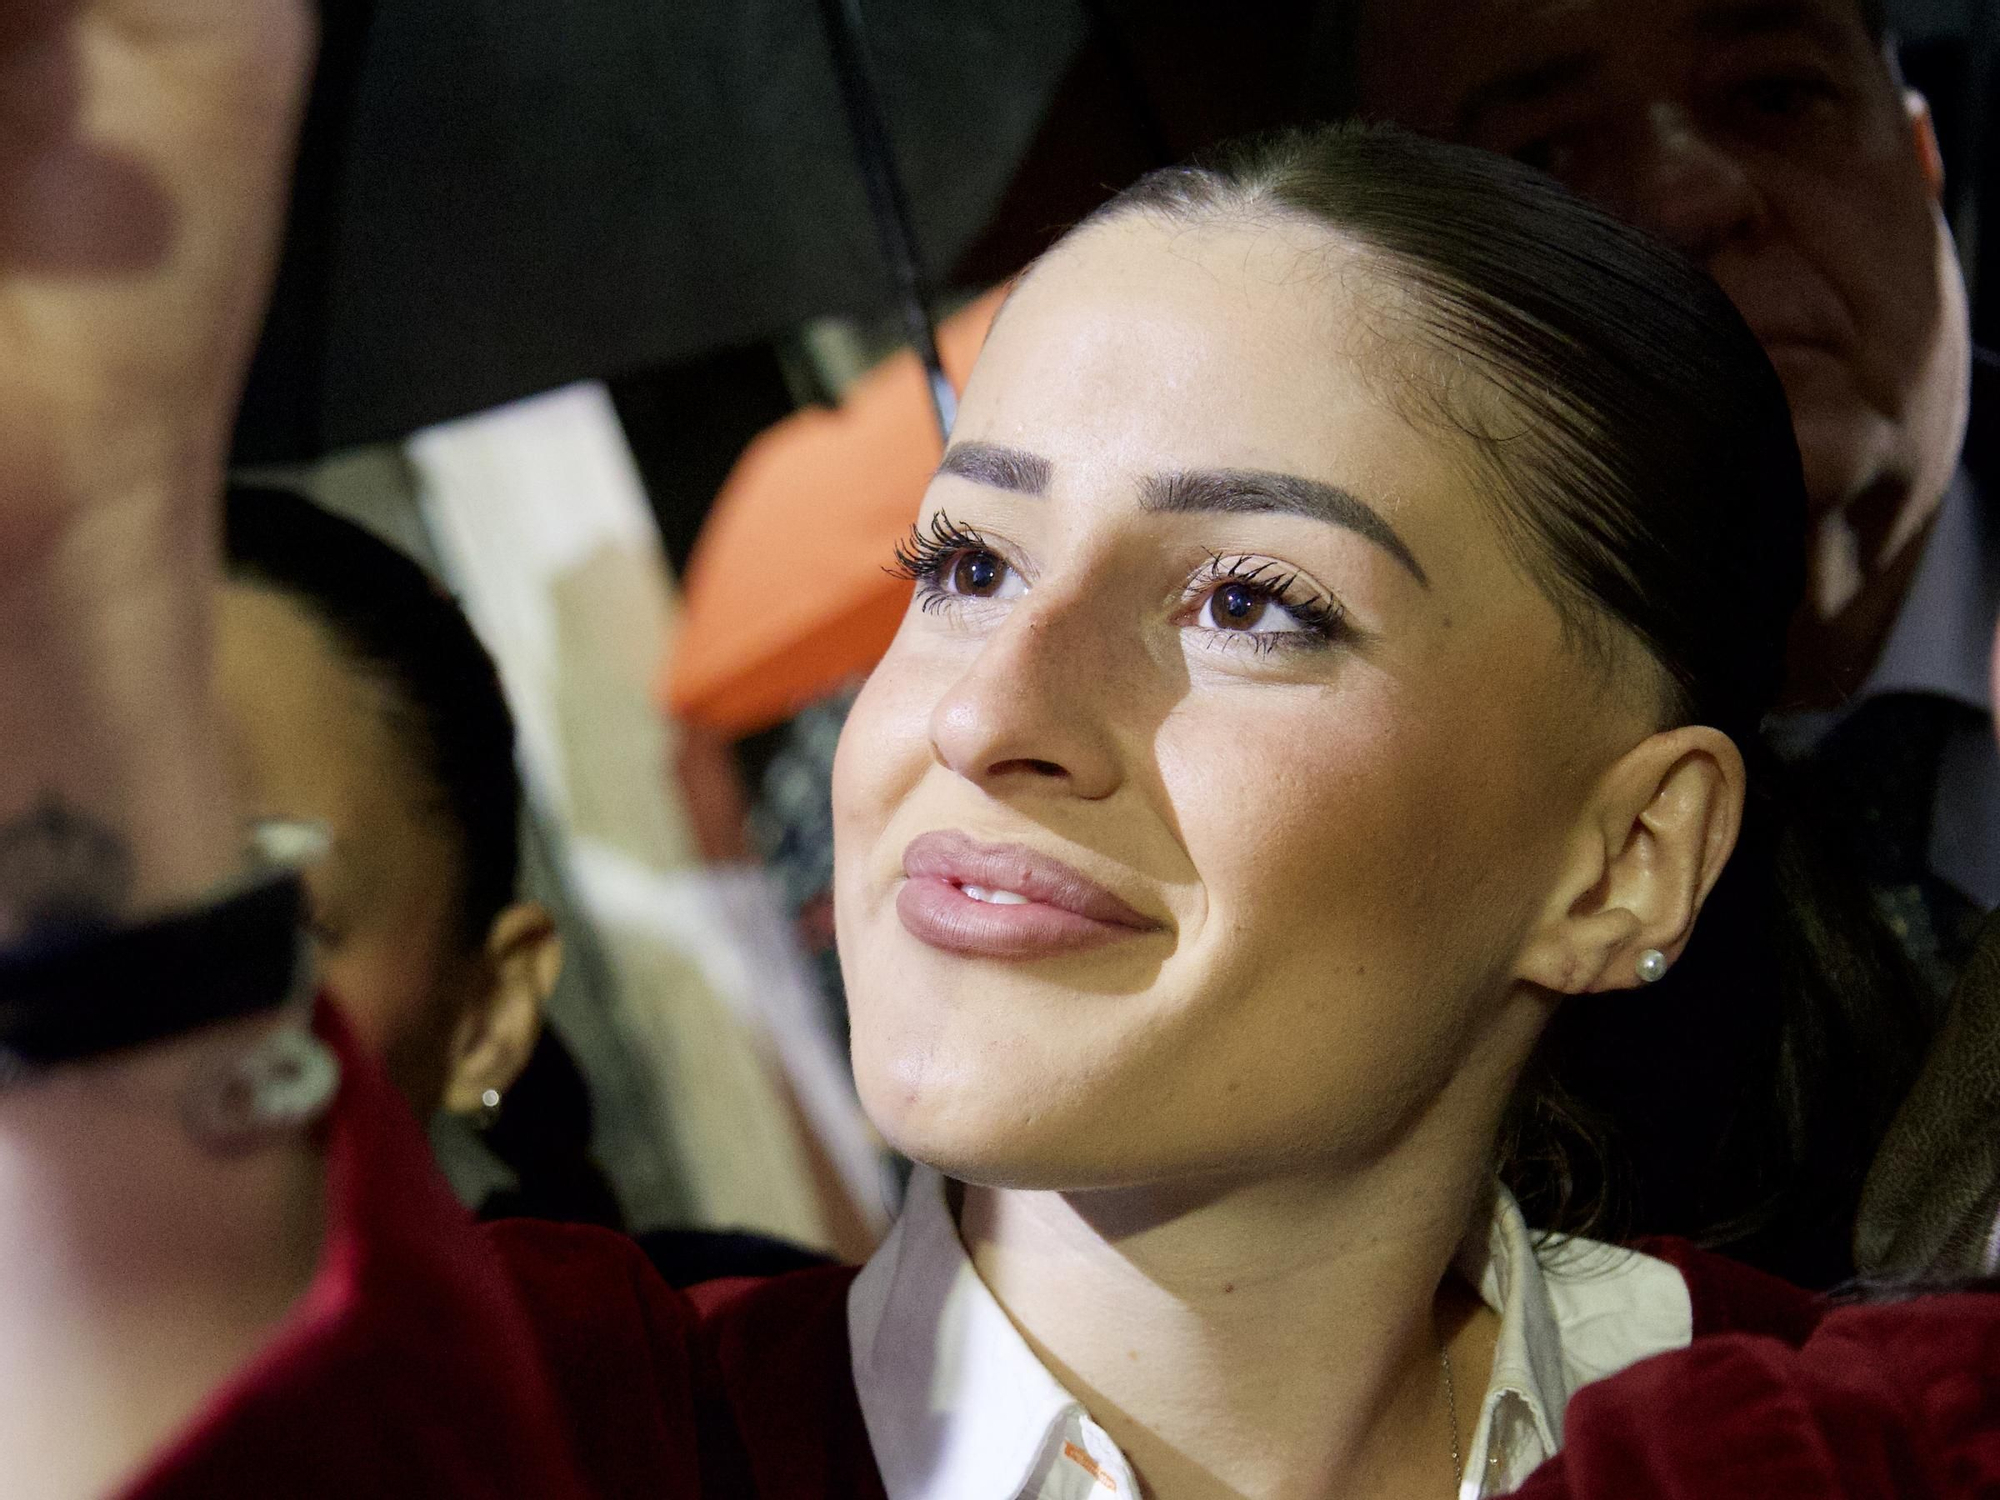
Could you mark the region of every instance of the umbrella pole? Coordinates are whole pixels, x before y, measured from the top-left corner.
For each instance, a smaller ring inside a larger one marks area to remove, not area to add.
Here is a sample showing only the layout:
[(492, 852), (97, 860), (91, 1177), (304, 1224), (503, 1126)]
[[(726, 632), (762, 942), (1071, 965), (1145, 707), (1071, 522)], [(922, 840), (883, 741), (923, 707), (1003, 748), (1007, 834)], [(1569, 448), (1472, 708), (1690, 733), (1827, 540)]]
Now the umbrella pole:
[(907, 336), (922, 362), (941, 437), (947, 442), (956, 416), (956, 395), (944, 373), (924, 289), (911, 214), (894, 158), (886, 116), (869, 53), (859, 0), (820, 0), (820, 8), (845, 106), (857, 160), (884, 255), (893, 276)]

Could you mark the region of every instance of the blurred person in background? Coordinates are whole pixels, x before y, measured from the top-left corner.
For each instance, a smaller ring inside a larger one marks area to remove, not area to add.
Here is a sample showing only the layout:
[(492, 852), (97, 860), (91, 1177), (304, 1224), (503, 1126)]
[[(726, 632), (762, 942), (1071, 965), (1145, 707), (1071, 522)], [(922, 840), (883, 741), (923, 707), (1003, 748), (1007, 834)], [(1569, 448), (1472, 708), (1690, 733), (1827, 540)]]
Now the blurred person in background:
[[(1944, 172), (1928, 104), (1902, 82), (1880, 0), (1563, 0), (1333, 0), (1329, 83), (1333, 106), (1518, 157), (1664, 237), (1707, 268), (1756, 331), (1786, 387), (1812, 503), (1807, 592), (1794, 624), (1786, 694), (1767, 731), (1797, 771), (1792, 792), (1870, 888), (1916, 969), (1909, 1000), (1936, 1027), (1953, 993), (1956, 1019), (1939, 1035), (1925, 1093), (1879, 1149), (1858, 1208), (1855, 1257), (1870, 1272), (1969, 1271), (1977, 1259), (1956, 1228), (1987, 1187), (1982, 1158), (1946, 1146), (1986, 1127), (1970, 1072), (2000, 1072), (1980, 1053), (1958, 1058), (1981, 984), (1958, 986), (1985, 915), (2000, 904), (2000, 755), (1993, 738), (1988, 651), (2000, 610), (2000, 524), (1993, 428), (2000, 415), (2000, 368), (1972, 347), (1963, 279), (1940, 205)], [(1967, 1116), (1948, 1128), (1938, 1117), (1954, 1101)]]
[[(328, 834), (328, 851), (306, 867), (311, 932), (325, 986), (421, 1121), (441, 1110), (467, 1118), (514, 1180), (479, 1203), (481, 1217), (530, 1217), (627, 1229), (614, 1189), (590, 1153), (593, 1111), (587, 1081), (542, 1016), (563, 964), (562, 938), (548, 909), (518, 893), (523, 803), (512, 718), (492, 661), (454, 600), (419, 564), (360, 526), (282, 488), (232, 485), (224, 511), (228, 581), (218, 608), (218, 670), (237, 774), (251, 820), (312, 822)], [(667, 1281), (680, 1286), (722, 1275), (767, 1274), (822, 1263), (823, 1258), (769, 1237), (730, 1232), (655, 1229), (636, 1237)]]
[[(2000, 1277), (2000, 1064), (2000, 914), (1988, 919), (1961, 977), (1930, 1056), (1897, 1117), (1866, 1183), (1857, 1243), (1858, 1257), (1877, 1282), (1936, 1283)], [(2000, 634), (1996, 634), (1991, 664), (1996, 697), (2000, 697)]]
[[(1518, 157), (1668, 240), (1707, 268), (1750, 322), (1785, 383), (1813, 504), (1808, 590), (1794, 627), (1787, 692), (1771, 731), (1782, 752), (1799, 759), (1828, 824), (1872, 886), (1936, 999), (1949, 991), (1984, 914), (2000, 904), (2000, 759), (1986, 725), (1993, 708), (1985, 658), (2000, 605), (2000, 529), (1984, 427), (1995, 420), (1999, 381), (1982, 355), (1974, 376), (1965, 287), (1940, 205), (1944, 171), (1927, 102), (1903, 84), (1878, 0), (1332, 0), (1332, 105)], [(1975, 441), (1964, 449), (1970, 399)]]
[(306, 871), (313, 935), (325, 983), (421, 1120), (441, 1109), (476, 1118), (489, 1113), (530, 1061), (562, 963), (562, 943), (548, 909), (517, 894), (521, 794), (514, 754), (514, 729), (491, 661), (456, 604), (416, 563), (360, 527), (287, 490), (231, 488), (225, 513), (229, 581), (220, 602), (218, 671), (239, 779), (252, 820), (298, 820), (322, 826), (330, 846)]

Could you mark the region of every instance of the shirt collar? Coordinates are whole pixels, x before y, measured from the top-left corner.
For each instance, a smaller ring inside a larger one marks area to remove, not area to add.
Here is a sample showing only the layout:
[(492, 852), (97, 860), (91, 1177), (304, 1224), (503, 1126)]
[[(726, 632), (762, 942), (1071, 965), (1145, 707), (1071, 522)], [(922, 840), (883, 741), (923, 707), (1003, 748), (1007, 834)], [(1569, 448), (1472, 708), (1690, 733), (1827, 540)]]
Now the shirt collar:
[[(1100, 1436), (1075, 1398), (1047, 1371), (979, 1278), (957, 1235), (941, 1175), (920, 1166), (913, 1175), (901, 1217), (849, 1292), (849, 1324), (854, 1378), (865, 1422), (889, 1500), (1019, 1500), (1047, 1464), (1050, 1449), (1082, 1420), (1096, 1452)], [(1469, 1237), (1459, 1267), (1501, 1319), (1493, 1372), (1466, 1450), (1466, 1496), (1505, 1494), (1560, 1446), (1564, 1410), (1576, 1389), (1642, 1358), (1689, 1343), (1693, 1316), (1685, 1282), (1669, 1264), (1582, 1238), (1537, 1245), (1511, 1195), (1500, 1187), (1486, 1235)]]
[[(1989, 719), (1994, 710), (1990, 669), (1996, 619), (2000, 619), (2000, 523), (1992, 513), (1991, 493), (1961, 467), (1945, 495), (1906, 596), (1874, 668), (1858, 691), (1838, 709), (1797, 711), (1773, 716), (1765, 726), (1771, 743), (1782, 756), (1793, 760), (1811, 753), (1846, 716), (1875, 695), (1904, 691), (1939, 695), (1966, 705)], [(1940, 753), (1928, 859), (1934, 872), (1984, 908), (2000, 903), (2000, 764), (1987, 723), (1974, 721), (1955, 731)]]
[(1667, 1262), (1584, 1238), (1550, 1239), (1538, 1245), (1510, 1192), (1499, 1187), (1485, 1236), (1470, 1236), (1457, 1261), (1460, 1271), (1501, 1319), (1491, 1377), (1466, 1451), (1462, 1494), (1468, 1498), (1509, 1493), (1561, 1446), (1567, 1404), (1580, 1388), (1656, 1353), (1686, 1346), (1692, 1339), (1692, 1306), (1684, 1279)]
[(1771, 742), (1786, 759), (1811, 753), (1844, 718), (1872, 697), (1893, 692), (1931, 693), (1952, 699), (1990, 715), (1994, 709), (1990, 671), (1996, 618), (2000, 620), (2000, 533), (1989, 516), (1979, 484), (1961, 467), (1945, 492), (1911, 580), (1877, 660), (1860, 687), (1838, 708), (1797, 710), (1773, 715), (1765, 726)]
[(1906, 596), (1876, 664), (1856, 698), (1897, 691), (1927, 692), (1946, 696), (1988, 713), (1994, 708), (1989, 668), (1996, 617), (2000, 617), (2000, 544), (1972, 478), (1961, 467), (1946, 492)]
[(947, 1201), (945, 1180), (930, 1168), (918, 1167), (912, 1175), (901, 1216), (849, 1291), (849, 1326), (854, 1379), (868, 1433), (889, 1500), (1015, 1500), (1032, 1476), (1045, 1448), (1080, 1404), (1049, 1374), (982, 1282), (963, 1248)]

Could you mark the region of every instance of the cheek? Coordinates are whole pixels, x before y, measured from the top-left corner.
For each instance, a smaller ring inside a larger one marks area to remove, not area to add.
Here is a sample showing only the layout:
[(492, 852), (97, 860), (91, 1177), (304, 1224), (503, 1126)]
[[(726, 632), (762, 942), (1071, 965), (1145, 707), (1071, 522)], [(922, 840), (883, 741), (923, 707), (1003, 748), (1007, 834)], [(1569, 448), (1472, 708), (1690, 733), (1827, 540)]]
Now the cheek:
[(324, 988), (354, 1029), (363, 1048), (383, 1062), (395, 1087), (421, 1112), (435, 1105), (448, 1066), (452, 1032), (463, 1005), (438, 961), (427, 959), (424, 943), (394, 938), (352, 938), (322, 955), (319, 966)]
[(1488, 716), (1462, 722), (1447, 709), (1385, 691), (1300, 700), (1226, 726), (1190, 713), (1172, 722), (1161, 748), (1169, 795), (1208, 907), (1182, 976), (1190, 1009), (1183, 1041), (1193, 1073), (1189, 1107), (1215, 1105), (1218, 1079), (1257, 1079), (1260, 1121), (1240, 1117), (1232, 1130), (1358, 1139), (1388, 1128), (1409, 1102), (1434, 1090), (1480, 1024), (1481, 1007), (1502, 977), (1534, 906), (1535, 813), (1519, 772), (1525, 750)]
[(849, 1009), (853, 1068), (871, 1118), (886, 1128), (895, 1113), (878, 1099), (877, 1083), (897, 1071), (899, 1054), (911, 1050), (926, 1015), (922, 1006), (897, 1006), (916, 991), (898, 977), (894, 956), (895, 936), (881, 927), (894, 918), (880, 908), (885, 873), (895, 868), (895, 852), (882, 847), (895, 815), (923, 779), (932, 762), (928, 726), (934, 692), (925, 672), (911, 665), (906, 654), (893, 647), (859, 694), (843, 729), (833, 768), (834, 878), (835, 941)]
[(423, 965), (410, 962), (409, 950), (397, 944), (350, 940), (324, 953), (320, 961), (321, 980), (370, 1052), (382, 1057), (405, 1046), (412, 1033), (426, 1027), (431, 1001), (431, 989)]
[(1334, 945), (1346, 933), (1361, 951), (1412, 942), (1437, 925), (1440, 909), (1457, 903), (1465, 881), (1494, 864), (1511, 795), (1497, 764), (1506, 758), (1490, 736), (1461, 731), (1435, 710), (1376, 694), (1324, 698), (1218, 725), (1210, 714), (1181, 716), (1162, 739), (1162, 764), (1182, 832), (1214, 917), (1297, 947)]
[(1938, 335), (1942, 299), (1939, 275), (1941, 235), (1936, 210), (1910, 158), (1907, 140), (1895, 131), (1900, 125), (1881, 127), (1874, 148), (1850, 153), (1834, 167), (1785, 175), (1777, 193), (1786, 235), (1808, 274), (1822, 279), (1853, 320), (1863, 394), (1881, 409), (1894, 410), (1899, 389), (1908, 382)]
[(837, 907), (849, 887), (858, 890), (879, 840), (899, 805), (924, 776), (932, 762), (929, 732), (930, 713), (941, 689), (914, 654), (894, 647), (861, 690), (842, 730), (833, 768), (832, 799), (835, 833)]

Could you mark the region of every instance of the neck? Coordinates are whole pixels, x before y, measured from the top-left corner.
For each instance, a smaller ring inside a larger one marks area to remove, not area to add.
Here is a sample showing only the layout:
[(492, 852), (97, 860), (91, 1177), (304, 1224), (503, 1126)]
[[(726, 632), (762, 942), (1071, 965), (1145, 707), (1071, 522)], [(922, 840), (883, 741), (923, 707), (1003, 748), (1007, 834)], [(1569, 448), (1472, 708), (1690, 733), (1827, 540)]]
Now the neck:
[(121, 1059), (73, 1067), (0, 1095), (0, 1409), (0, 1451), (9, 1455), (10, 1493), (48, 1500), (106, 1494), (189, 1421), (213, 1391), (253, 1356), (304, 1292), (314, 1272), (320, 1236), (318, 1158), (302, 1138), (292, 1137), (228, 1158), (199, 1147), (180, 1124), (181, 1103), (199, 1073), (248, 1044), (263, 1021), (225, 1027)]
[[(1448, 1269), (1485, 1189), (1483, 1162), (1453, 1173), (1408, 1173), (1387, 1164), (1360, 1180), (1329, 1181), (1304, 1174), (1279, 1180), (1077, 1194), (967, 1188), (960, 1228), (977, 1269), (1038, 1355), (1130, 1457), (1149, 1496), (1175, 1500), (1215, 1497), (1448, 1496), (1453, 1492), (1452, 1446), (1466, 1450), (1490, 1368), (1497, 1323)], [(1456, 1436), (1440, 1358), (1449, 1347), (1458, 1399)]]
[(1858, 690), (1879, 657), (1911, 585), (1944, 495), (1941, 491), (1920, 503), (1908, 485), (1885, 480), (1871, 491), (1813, 522), (1809, 540), (1806, 599), (1791, 632), (1784, 707), (1795, 709), (1835, 707)]

